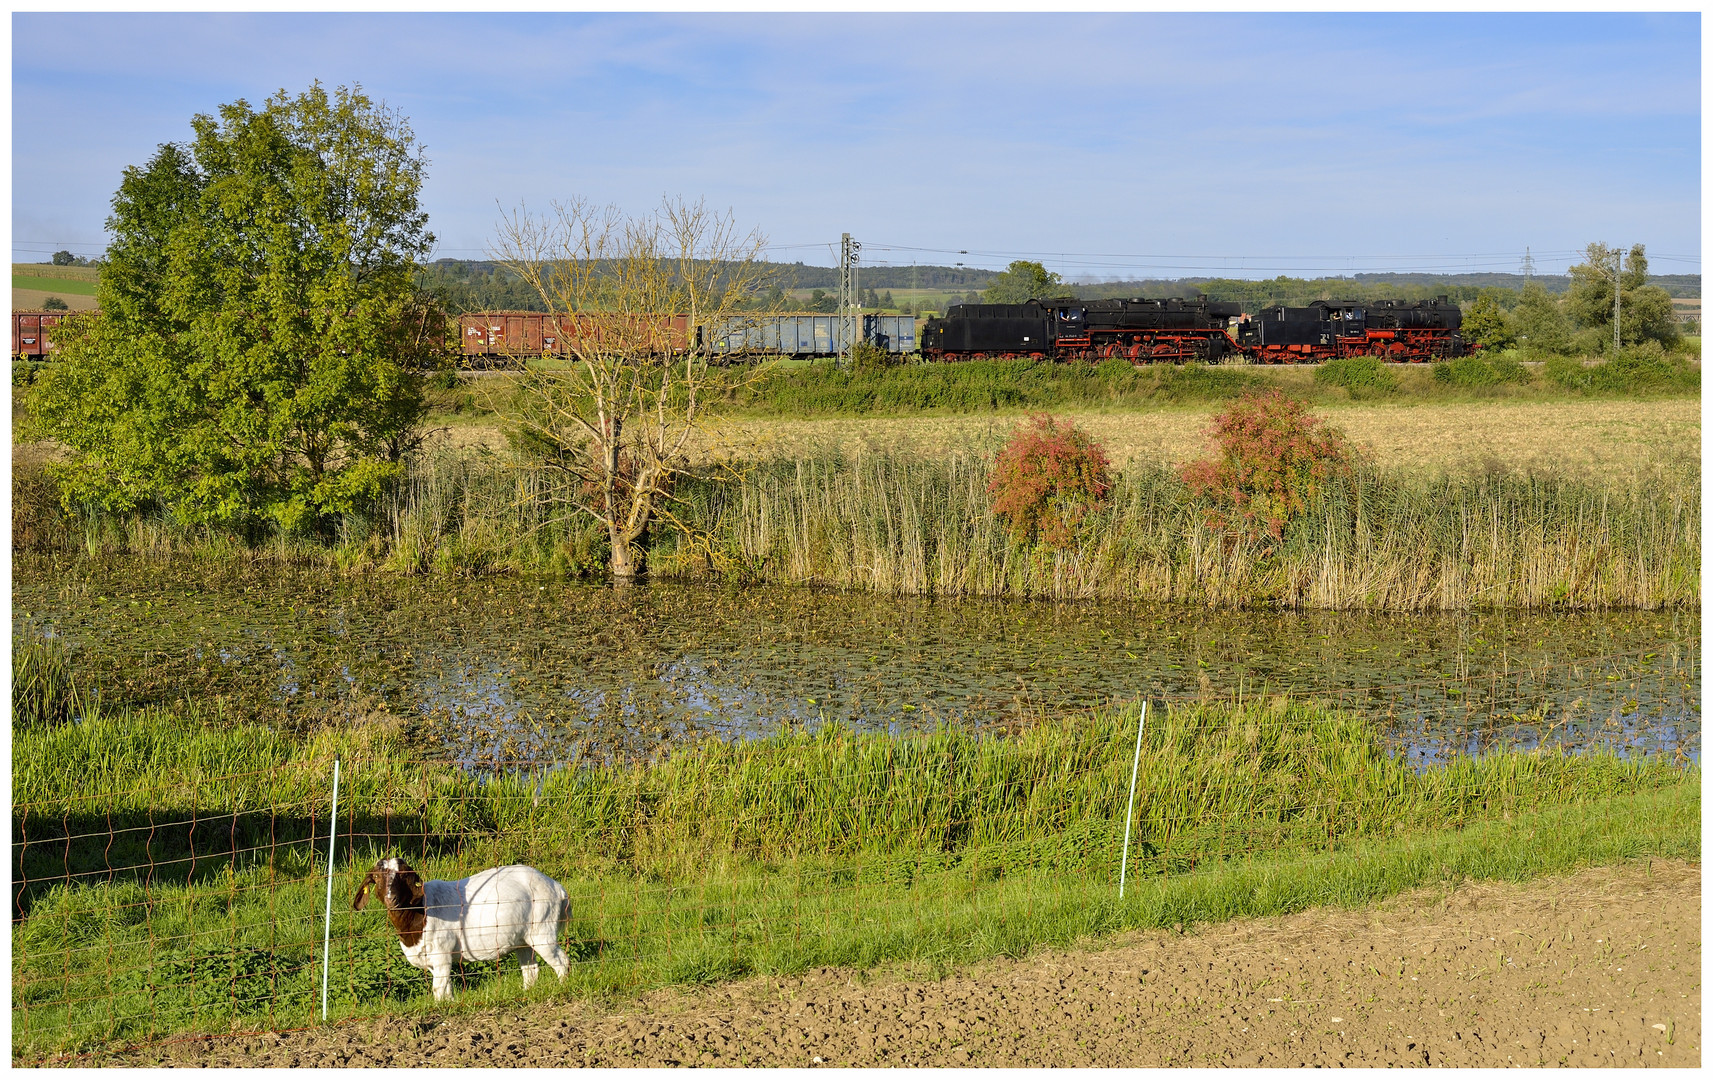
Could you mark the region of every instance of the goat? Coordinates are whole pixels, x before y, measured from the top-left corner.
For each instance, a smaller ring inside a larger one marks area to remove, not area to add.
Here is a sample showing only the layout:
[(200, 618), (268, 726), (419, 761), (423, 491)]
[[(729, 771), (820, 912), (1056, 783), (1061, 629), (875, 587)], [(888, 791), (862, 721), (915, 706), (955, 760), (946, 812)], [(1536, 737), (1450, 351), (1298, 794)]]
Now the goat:
[(562, 885), (530, 866), (514, 865), (486, 870), (461, 880), (424, 882), (404, 859), (382, 859), (370, 870), (352, 902), (353, 910), (362, 910), (372, 890), (385, 902), (389, 919), (399, 934), (404, 957), (413, 967), (430, 972), (435, 1000), (451, 1000), (451, 967), (457, 959), (493, 960), (512, 950), (519, 960), (525, 990), (532, 986), (538, 975), (537, 955), (546, 960), (561, 980), (568, 976), (570, 960), (557, 943), (568, 921), (569, 899)]

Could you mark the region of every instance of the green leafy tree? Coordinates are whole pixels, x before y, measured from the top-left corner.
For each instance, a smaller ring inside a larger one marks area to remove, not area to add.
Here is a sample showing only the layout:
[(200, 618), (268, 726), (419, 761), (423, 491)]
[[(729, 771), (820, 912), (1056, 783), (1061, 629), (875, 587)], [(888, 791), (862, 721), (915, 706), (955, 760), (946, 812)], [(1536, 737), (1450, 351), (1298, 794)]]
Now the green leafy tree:
[(1676, 318), (1669, 293), (1657, 286), (1645, 285), (1631, 290), (1627, 289), (1623, 294), (1621, 336), (1626, 346), (1655, 341), (1665, 348), (1673, 347), (1679, 339), (1681, 328)]
[(1025, 303), (1028, 299), (1055, 296), (1061, 285), (1060, 275), (1046, 270), (1041, 263), (1024, 260), (1010, 262), (1007, 269), (997, 274), (981, 296), (981, 302), (1007, 304)]
[(57, 296), (49, 295), (44, 300), (42, 304), (42, 310), (47, 311), (65, 311), (69, 310), (69, 305), (65, 300)]
[[(1625, 345), (1656, 340), (1666, 347), (1676, 343), (1678, 328), (1672, 313), (1669, 293), (1659, 287), (1647, 285), (1648, 265), (1644, 245), (1638, 244), (1631, 248), (1624, 262), (1618, 285), (1621, 290), (1620, 332)], [(1614, 271), (1620, 251), (1599, 243), (1590, 243), (1585, 251), (1585, 262), (1570, 267), (1571, 284), (1565, 300), (1567, 311), (1578, 325), (1585, 328), (1603, 328), (1610, 332), (1613, 316)]]
[(52, 264), (58, 266), (71, 266), (76, 264), (78, 260), (69, 250), (62, 250), (54, 253), (52, 257)]
[(1492, 291), (1483, 291), (1463, 314), (1462, 323), (1462, 334), (1465, 340), (1480, 344), (1483, 348), (1495, 350), (1506, 348), (1515, 342), (1515, 337), (1506, 314), (1497, 297)]
[(1531, 281), (1523, 289), (1518, 303), (1511, 313), (1511, 327), (1517, 343), (1530, 351), (1553, 355), (1563, 354), (1570, 347), (1570, 330), (1567, 318), (1558, 299), (1537, 283)]
[(253, 530), (270, 524), (289, 531), (326, 530), (335, 515), (361, 508), (402, 475), (402, 457), (419, 441), (423, 375), (445, 357), (445, 321), (414, 285), (419, 263), (434, 243), (417, 198), (427, 163), (405, 119), (352, 88), (329, 93), (318, 83), (296, 98), (280, 90), (258, 110), (241, 100), (192, 119), (193, 141), (163, 144), (145, 166), (126, 168), (107, 226), (113, 236), (97, 289), (100, 315), (73, 318), (59, 340), (62, 363), (39, 383), (34, 402), (44, 429), (74, 452), (58, 473), (66, 502), (120, 511), (143, 505), (165, 506), (183, 521)]

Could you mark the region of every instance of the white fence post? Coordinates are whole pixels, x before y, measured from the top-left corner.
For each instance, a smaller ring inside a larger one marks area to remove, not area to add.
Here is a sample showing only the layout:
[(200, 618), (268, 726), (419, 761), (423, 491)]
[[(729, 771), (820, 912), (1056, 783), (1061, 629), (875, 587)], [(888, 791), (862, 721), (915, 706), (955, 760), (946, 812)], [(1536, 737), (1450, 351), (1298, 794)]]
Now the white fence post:
[(330, 827), (326, 903), (324, 919), (324, 944), (321, 1010), (324, 1023), (328, 1018), (328, 977), (329, 973), (331, 909), (335, 844), (337, 831), (337, 806), (339, 779), (339, 759), (334, 761), (332, 811), (329, 821)]
[(1141, 705), (1138, 726), (1138, 732), (1133, 761), (1133, 770), (1126, 816), (1125, 834), (1121, 864), (1121, 873), (1119, 899), (1123, 898), (1124, 892), (1134, 799), (1139, 763), (1140, 750), (1142, 742), (1143, 728), (1147, 713), (1148, 703), (1145, 699)]

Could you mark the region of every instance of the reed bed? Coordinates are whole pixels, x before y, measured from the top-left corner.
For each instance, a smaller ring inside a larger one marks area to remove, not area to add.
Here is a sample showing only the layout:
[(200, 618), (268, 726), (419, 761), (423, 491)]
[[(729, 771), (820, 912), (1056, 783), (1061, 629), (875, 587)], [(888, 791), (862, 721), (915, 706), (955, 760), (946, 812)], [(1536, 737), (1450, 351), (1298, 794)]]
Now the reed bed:
[(35, 635), (14, 635), (12, 645), (12, 722), (14, 729), (64, 723), (82, 714), (91, 702), (74, 678), (69, 654), (62, 641)]
[(870, 454), (768, 463), (752, 470), (745, 483), (685, 492), (693, 510), (686, 518), (708, 541), (663, 540), (652, 554), (658, 573), (733, 573), (747, 578), (904, 594), (1146, 599), (1210, 605), (1389, 609), (1688, 607), (1699, 602), (1699, 493), (1693, 485), (1662, 482), (1645, 489), (1612, 490), (1572, 479), (1493, 473), (1469, 476), (1410, 477), (1368, 468), (1326, 486), (1308, 514), (1291, 523), (1280, 543), (1239, 537), (1208, 526), (1203, 508), (1169, 468), (1135, 464), (1123, 474), (1104, 511), (1090, 519), (1076, 548), (1063, 551), (1018, 546), (989, 508), (986, 459), (963, 453), (932, 460)]
[[(832, 964), (957, 963), (1136, 926), (1178, 925), (1376, 899), (1402, 889), (1468, 875), (1519, 877), (1647, 854), (1699, 857), (1699, 769), (1600, 753), (1500, 752), (1420, 771), (1388, 754), (1371, 725), (1308, 703), (1274, 700), (1176, 705), (1151, 716), (1144, 733), (1125, 901), (1115, 896), (1136, 731), (1134, 706), (1044, 723), (1015, 735), (854, 733), (836, 726), (756, 740), (683, 745), (652, 761), (475, 776), (414, 756), (404, 739), (381, 730), (329, 731), (303, 743), (223, 718), (155, 711), (92, 713), (81, 722), (14, 736), (13, 1052), (26, 1058), (185, 1031), (290, 1026), (316, 1018), (331, 759), (343, 760), (334, 887), (343, 902), (374, 858), (403, 854), (428, 876), (457, 877), (496, 863), (528, 861), (564, 881), (573, 898), (568, 985), (545, 978), (533, 996), (605, 996)], [(427, 1008), (426, 979), (405, 965), (383, 918), (340, 905), (333, 926), (331, 997), (335, 1017)], [(465, 965), (460, 1009), (519, 996), (503, 964)]]
[[(651, 534), (646, 563), (652, 575), (814, 585), (901, 595), (1152, 600), (1208, 606), (1395, 610), (1689, 608), (1699, 604), (1699, 471), (1657, 472), (1622, 487), (1563, 475), (1494, 471), (1428, 476), (1366, 466), (1327, 486), (1278, 542), (1246, 538), (1209, 526), (1205, 508), (1166, 465), (1134, 462), (1068, 551), (1019, 545), (991, 511), (986, 456), (958, 451), (930, 459), (906, 454), (826, 452), (750, 465), (739, 483), (692, 475), (679, 484), (676, 524), (661, 523)], [(558, 477), (511, 454), (446, 450), (415, 461), (405, 485), (369, 515), (349, 515), (330, 541), (284, 537), (253, 543), (179, 527), (163, 514), (69, 521), (49, 529), (47, 514), (31, 516), (34, 547), (312, 563), (340, 569), (442, 574), (535, 573), (601, 575), (605, 566), (605, 530), (564, 502)]]

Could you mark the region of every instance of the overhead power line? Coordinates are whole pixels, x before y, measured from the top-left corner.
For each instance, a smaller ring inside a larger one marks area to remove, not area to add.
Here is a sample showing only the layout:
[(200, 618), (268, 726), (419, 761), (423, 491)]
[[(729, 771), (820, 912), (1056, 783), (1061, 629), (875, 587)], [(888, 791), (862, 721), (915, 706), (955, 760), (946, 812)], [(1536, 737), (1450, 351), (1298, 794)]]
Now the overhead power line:
[[(923, 245), (871, 241), (866, 244), (869, 265), (896, 266), (937, 260), (974, 270), (997, 270), (1018, 259), (1039, 261), (1068, 276), (1165, 277), (1347, 276), (1364, 273), (1518, 273), (1519, 252), (1503, 252), (1342, 254), (1328, 253), (1206, 254), (1143, 252), (1050, 252), (992, 249), (954, 249)], [(1523, 275), (1561, 272), (1585, 258), (1585, 249), (1548, 249), (1535, 254), (1530, 246), (1522, 255)], [(65, 249), (82, 256), (98, 256), (106, 250), (106, 241), (25, 239), (13, 241), (13, 252), (50, 254)], [(837, 240), (769, 244), (762, 250), (775, 257), (794, 252), (825, 251), (828, 265), (838, 266), (842, 244)], [(1699, 270), (1699, 255), (1649, 252), (1649, 262)], [(487, 259), (492, 251), (484, 247), (440, 247), (435, 257)]]

